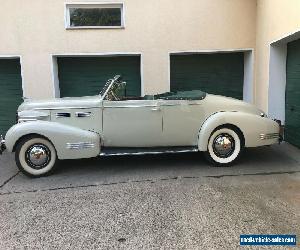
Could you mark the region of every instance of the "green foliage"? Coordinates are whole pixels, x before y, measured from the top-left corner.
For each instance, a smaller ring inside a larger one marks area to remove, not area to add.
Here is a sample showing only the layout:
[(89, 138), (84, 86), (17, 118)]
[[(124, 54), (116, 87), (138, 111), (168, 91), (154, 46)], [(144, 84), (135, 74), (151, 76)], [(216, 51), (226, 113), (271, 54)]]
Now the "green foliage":
[(72, 8), (74, 9), (70, 9), (70, 23), (71, 27), (82, 26), (121, 26), (121, 9), (119, 8), (86, 8)]

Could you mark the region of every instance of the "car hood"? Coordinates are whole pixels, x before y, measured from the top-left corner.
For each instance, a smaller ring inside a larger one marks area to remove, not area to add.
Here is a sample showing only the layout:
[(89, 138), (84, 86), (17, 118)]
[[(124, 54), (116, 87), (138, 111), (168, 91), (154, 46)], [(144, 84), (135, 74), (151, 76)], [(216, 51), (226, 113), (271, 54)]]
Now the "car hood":
[(207, 111), (212, 113), (224, 111), (243, 112), (249, 113), (257, 115), (260, 115), (265, 112), (259, 109), (254, 105), (241, 100), (235, 99), (230, 97), (226, 97), (217, 95), (208, 94), (204, 100), (207, 105), (204, 106), (209, 108), (207, 109), (213, 109), (211, 110)]
[(99, 107), (101, 102), (101, 97), (99, 96), (89, 96), (85, 97), (73, 97), (57, 98), (40, 100), (36, 100), (28, 99), (26, 100), (19, 106), (18, 111), (33, 110), (44, 110), (51, 109), (72, 108), (82, 108)]

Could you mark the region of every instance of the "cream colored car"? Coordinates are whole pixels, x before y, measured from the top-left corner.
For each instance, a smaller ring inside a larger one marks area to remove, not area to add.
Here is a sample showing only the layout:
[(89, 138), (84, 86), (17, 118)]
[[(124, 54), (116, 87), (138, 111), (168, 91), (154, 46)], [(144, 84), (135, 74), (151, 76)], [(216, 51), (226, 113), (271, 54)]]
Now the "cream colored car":
[(51, 173), (54, 169), (57, 160), (87, 158), (109, 155), (119, 155), (148, 154), (203, 151), (206, 157), (213, 165), (222, 166), (229, 166), (238, 159), (244, 147), (255, 147), (277, 143), (280, 139), (280, 127), (278, 123), (266, 117), (265, 113), (250, 104), (235, 99), (207, 94), (198, 90), (181, 92), (171, 92), (155, 95), (149, 95), (142, 97), (126, 97), (126, 84), (122, 82), (120, 76), (116, 77), (108, 81), (100, 94), (96, 96), (77, 98), (64, 98), (39, 101), (27, 100), (18, 108), (18, 123), (9, 130), (1, 144), (1, 152), (6, 147), (9, 152), (15, 152), (16, 163), (22, 172), (31, 176), (41, 176)]

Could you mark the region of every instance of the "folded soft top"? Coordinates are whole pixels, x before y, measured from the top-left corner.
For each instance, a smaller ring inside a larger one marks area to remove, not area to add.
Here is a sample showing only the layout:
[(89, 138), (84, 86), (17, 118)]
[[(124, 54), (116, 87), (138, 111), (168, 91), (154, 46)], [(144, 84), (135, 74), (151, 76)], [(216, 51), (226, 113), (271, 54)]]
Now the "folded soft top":
[(206, 94), (206, 93), (200, 90), (193, 90), (189, 91), (182, 91), (168, 92), (160, 94), (154, 95), (154, 99), (174, 100), (201, 100), (205, 98)]

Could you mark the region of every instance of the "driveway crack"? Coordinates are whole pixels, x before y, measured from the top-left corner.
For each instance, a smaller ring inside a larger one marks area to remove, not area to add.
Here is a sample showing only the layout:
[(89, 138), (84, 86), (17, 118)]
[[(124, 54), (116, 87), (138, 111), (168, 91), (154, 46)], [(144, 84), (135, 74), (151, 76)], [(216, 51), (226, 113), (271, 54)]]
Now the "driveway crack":
[[(168, 181), (172, 180), (189, 179), (212, 178), (217, 178), (217, 179), (225, 177), (229, 177), (250, 176), (257, 176), (285, 174), (289, 174), (300, 173), (300, 171), (284, 171), (280, 172), (264, 172), (260, 173), (238, 174), (217, 175), (197, 176), (183, 176), (167, 177), (155, 179), (130, 180), (126, 181), (115, 182), (101, 183), (92, 184), (80, 185), (70, 186), (41, 189), (28, 190), (20, 191), (11, 191), (0, 193), (0, 196), (5, 195), (18, 194), (27, 193), (44, 192), (51, 191), (64, 190), (80, 188), (98, 187), (103, 186), (109, 186), (122, 184), (139, 183), (156, 183), (159, 181)], [(20, 173), (19, 172), (13, 176), (0, 186), (0, 189), (16, 176)]]
[(287, 174), (291, 174), (300, 173), (300, 171), (279, 171), (277, 172), (264, 172), (256, 173), (240, 174), (235, 174), (219, 175), (212, 175), (204, 176), (202, 177), (211, 178), (217, 178), (230, 177), (247, 176), (261, 176), (272, 175)]
[(9, 182), (14, 178), (21, 172), (19, 170), (18, 172), (5, 181), (4, 182), (4, 183), (0, 185), (0, 190), (2, 188)]

